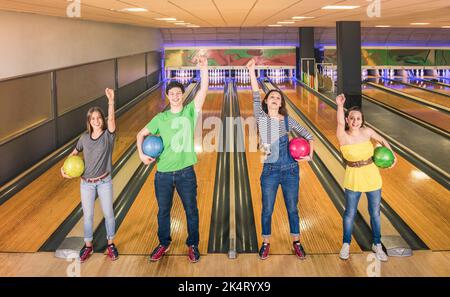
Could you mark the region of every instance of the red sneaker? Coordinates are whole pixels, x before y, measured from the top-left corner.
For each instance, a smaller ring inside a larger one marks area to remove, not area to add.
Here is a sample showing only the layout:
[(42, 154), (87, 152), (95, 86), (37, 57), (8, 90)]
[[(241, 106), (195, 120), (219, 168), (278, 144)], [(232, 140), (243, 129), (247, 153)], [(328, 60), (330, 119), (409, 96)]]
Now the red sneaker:
[(189, 245), (188, 255), (190, 262), (195, 263), (199, 261), (200, 257), (200, 253), (198, 247), (194, 245), (190, 246)]
[(263, 243), (259, 252), (259, 256), (261, 260), (264, 260), (268, 258), (269, 257), (270, 243)]
[(81, 250), (80, 249), (79, 258), (79, 262), (82, 263), (86, 261), (93, 253), (93, 246), (87, 247), (85, 244)]
[(153, 262), (155, 262), (161, 259), (169, 249), (169, 247), (166, 247), (162, 245), (160, 245), (154, 249), (150, 256), (149, 260)]
[(299, 259), (304, 260), (306, 257), (306, 251), (305, 253), (303, 246), (299, 243), (301, 242), (294, 242), (293, 245), (294, 253)]
[(107, 251), (108, 255), (111, 260), (114, 261), (118, 259), (119, 255), (118, 251), (114, 243), (109, 245), (108, 244)]

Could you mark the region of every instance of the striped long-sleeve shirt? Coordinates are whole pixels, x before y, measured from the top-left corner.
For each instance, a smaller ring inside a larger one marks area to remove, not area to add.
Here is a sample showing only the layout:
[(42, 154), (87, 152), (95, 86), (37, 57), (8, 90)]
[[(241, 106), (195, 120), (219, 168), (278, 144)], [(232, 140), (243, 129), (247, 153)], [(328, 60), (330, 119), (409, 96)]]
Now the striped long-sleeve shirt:
[[(260, 91), (255, 91), (257, 92), (253, 92), (253, 103), (254, 113), (259, 131), (260, 137), (263, 145), (272, 144), (287, 133), (285, 126), (285, 121), (284, 119), (280, 121), (278, 119), (269, 117), (269, 115), (262, 110)], [(305, 128), (298, 124), (292, 117), (288, 116), (289, 129), (292, 129), (298, 133), (302, 137), (309, 141), (309, 140), (313, 140), (313, 137)]]

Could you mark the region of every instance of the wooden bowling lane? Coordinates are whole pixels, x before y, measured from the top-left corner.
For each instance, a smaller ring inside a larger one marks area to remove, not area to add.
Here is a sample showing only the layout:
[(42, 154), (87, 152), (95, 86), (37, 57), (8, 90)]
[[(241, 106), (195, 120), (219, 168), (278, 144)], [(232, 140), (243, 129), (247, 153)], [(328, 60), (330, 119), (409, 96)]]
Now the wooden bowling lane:
[(363, 86), (362, 93), (380, 102), (393, 107), (408, 114), (421, 120), (429, 123), (446, 131), (450, 132), (450, 116), (445, 113), (425, 105), (406, 99), (394, 94), (380, 90), (370, 86)]
[(413, 78), (397, 78), (394, 80), (402, 81), (423, 88), (439, 92), (447, 95), (450, 96), (450, 87), (448, 87), (434, 83), (428, 79), (428, 81), (421, 80)]
[[(450, 192), (398, 154), (397, 155), (398, 161), (395, 167), (391, 169), (380, 170), (383, 180), (382, 195), (384, 199), (394, 210), (425, 243), (431, 250), (450, 250)], [(335, 134), (336, 124), (336, 110), (332, 108), (318, 98), (312, 93), (298, 85), (293, 89), (284, 89), (285, 93), (292, 101), (318, 128), (329, 140), (338, 149), (338, 142)]]
[[(342, 218), (338, 212), (312, 169), (307, 162), (300, 162), (300, 177), (299, 200), (298, 204), (300, 221), (300, 239), (304, 247), (307, 254), (316, 254), (339, 253), (342, 243)], [(285, 206), (280, 186), (277, 196), (272, 221), (271, 254), (292, 254), (292, 240), (290, 234), (287, 212)], [(261, 155), (260, 152), (251, 152), (249, 149), (249, 126), (246, 124), (246, 154), (251, 191), (252, 201), (255, 217), (255, 222), (259, 245), (262, 241), (261, 213), (262, 209), (260, 179), (260, 175), (262, 171)], [(252, 94), (250, 90), (240, 90), (238, 94), (241, 117), (245, 119), (253, 116)], [(351, 245), (352, 252), (361, 252), (359, 247), (354, 238)]]
[(378, 80), (372, 81), (377, 84), (406, 94), (407, 95), (418, 97), (426, 101), (450, 108), (450, 101), (448, 97), (444, 95), (429, 92), (416, 88), (411, 87), (404, 85), (399, 82), (391, 80), (387, 80), (380, 79)]
[[(137, 254), (148, 255), (159, 243), (157, 235), (157, 215), (158, 209), (154, 189), (154, 178), (156, 170), (154, 169), (145, 183), (121, 225), (117, 231), (116, 244), (121, 254)], [(211, 152), (201, 151), (202, 145), (202, 141), (201, 134), (196, 134), (195, 143), (198, 158), (198, 162), (194, 167), (196, 172), (198, 188), (197, 189), (197, 200), (199, 212), (199, 232), (200, 238), (199, 249), (202, 255), (207, 253), (213, 199), (214, 183), (214, 168), (217, 158), (217, 150)], [(171, 232), (172, 242), (168, 254), (173, 255), (187, 255), (187, 247), (185, 243), (187, 236), (187, 228), (185, 214), (180, 198), (175, 190), (175, 192), (171, 214)], [(210, 90), (204, 103), (202, 118), (204, 122), (208, 117), (215, 117), (220, 118), (222, 108), (223, 96), (223, 91), (218, 91)], [(211, 130), (205, 126), (202, 134), (206, 141), (205, 135), (212, 136), (211, 131), (218, 132), (220, 128), (213, 126)], [(199, 117), (196, 129), (199, 129), (202, 121)]]
[[(60, 169), (65, 160), (61, 160), (9, 200), (0, 206), (0, 250), (4, 252), (36, 252), (77, 206), (80, 202), (79, 177), (69, 180), (61, 178)], [(136, 134), (156, 113), (164, 108), (168, 103), (163, 95), (162, 87), (153, 92), (148, 96), (125, 113), (116, 119), (116, 140), (112, 158), (114, 164), (131, 144), (135, 142)]]

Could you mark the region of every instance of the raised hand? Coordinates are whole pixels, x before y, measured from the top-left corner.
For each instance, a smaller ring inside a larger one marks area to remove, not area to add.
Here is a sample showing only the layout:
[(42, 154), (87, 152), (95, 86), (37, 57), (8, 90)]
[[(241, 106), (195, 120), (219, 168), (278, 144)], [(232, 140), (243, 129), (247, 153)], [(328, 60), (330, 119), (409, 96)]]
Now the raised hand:
[(248, 71), (253, 71), (254, 73), (255, 67), (255, 63), (256, 65), (254, 58), (251, 58), (246, 65), (246, 68), (250, 70)]
[(337, 96), (336, 99), (336, 104), (339, 106), (343, 106), (345, 102), (346, 98), (345, 98), (344, 94), (341, 94)]
[(107, 88), (105, 89), (105, 93), (108, 99), (108, 103), (114, 103), (115, 94), (113, 89)]
[(206, 57), (205, 56), (201, 56), (200, 58), (199, 56), (198, 62), (198, 66), (202, 69), (206, 69), (208, 65), (208, 62)]

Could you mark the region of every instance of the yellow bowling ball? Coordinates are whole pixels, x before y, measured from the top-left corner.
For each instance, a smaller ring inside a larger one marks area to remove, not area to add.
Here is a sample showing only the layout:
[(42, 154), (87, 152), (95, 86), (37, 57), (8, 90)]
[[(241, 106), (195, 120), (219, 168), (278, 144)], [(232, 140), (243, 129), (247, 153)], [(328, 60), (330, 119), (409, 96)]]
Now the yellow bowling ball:
[(83, 159), (79, 156), (69, 156), (65, 161), (63, 167), (64, 172), (69, 176), (72, 177), (80, 177), (83, 173), (85, 168)]

